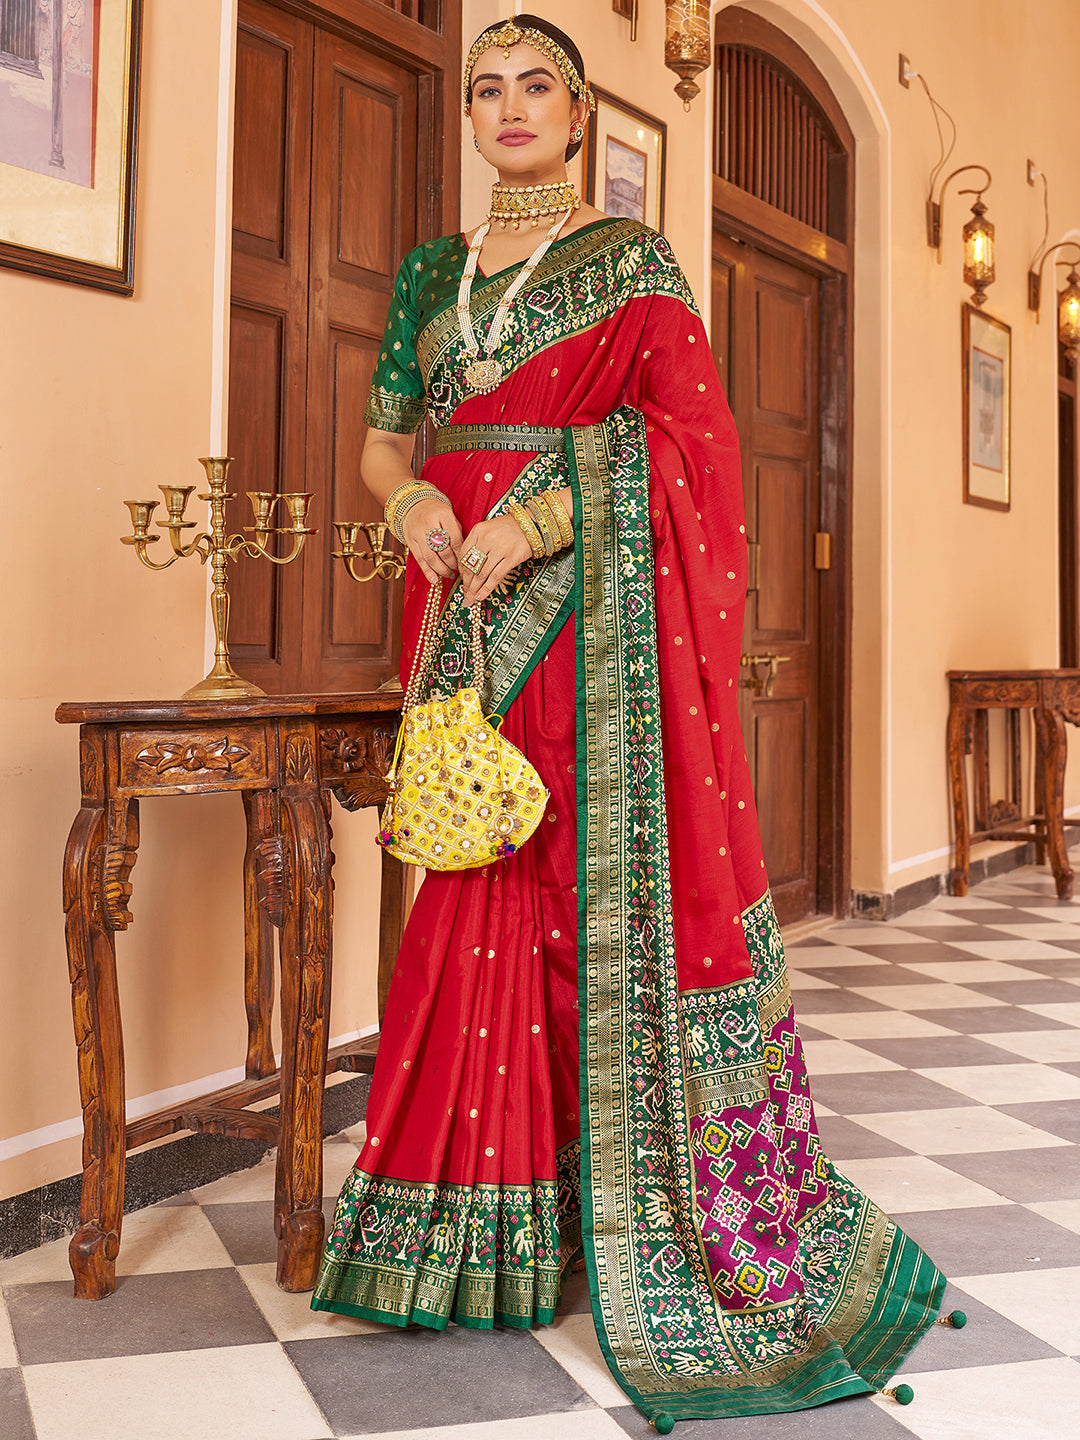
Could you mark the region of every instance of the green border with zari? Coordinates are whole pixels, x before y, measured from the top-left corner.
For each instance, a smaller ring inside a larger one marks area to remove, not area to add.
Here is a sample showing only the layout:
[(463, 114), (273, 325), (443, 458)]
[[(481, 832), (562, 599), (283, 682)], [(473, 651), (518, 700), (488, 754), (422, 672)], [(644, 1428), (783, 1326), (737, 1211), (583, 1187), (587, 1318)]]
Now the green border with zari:
[[(574, 429), (568, 453), (576, 540), (578, 911), (582, 1233), (596, 1333), (612, 1376), (648, 1418), (719, 1418), (794, 1411), (879, 1389), (935, 1318), (945, 1281), (922, 1251), (818, 1153), (815, 1175), (829, 1186), (829, 1203), (802, 1217), (799, 1240), (811, 1244), (831, 1205), (848, 1207), (851, 1217), (845, 1263), (827, 1291), (801, 1306), (806, 1327), (793, 1338), (789, 1318), (800, 1302), (790, 1299), (735, 1309), (723, 1304), (725, 1276), (713, 1276), (706, 1261), (691, 1153), (687, 1085), (672, 925), (672, 899), (660, 724), (658, 652), (649, 507), (639, 501), (648, 492), (649, 464), (643, 415), (625, 406), (602, 425)], [(780, 937), (767, 893), (743, 913), (744, 929), (765, 919), (774, 965), (756, 970), (763, 983), (746, 1001), (774, 1025), (786, 994)]]

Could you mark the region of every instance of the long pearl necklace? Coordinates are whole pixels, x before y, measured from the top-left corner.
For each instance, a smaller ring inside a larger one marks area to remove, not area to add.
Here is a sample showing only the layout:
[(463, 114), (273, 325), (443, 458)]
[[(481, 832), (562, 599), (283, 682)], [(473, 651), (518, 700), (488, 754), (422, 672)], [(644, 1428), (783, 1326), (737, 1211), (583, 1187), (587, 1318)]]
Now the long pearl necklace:
[(470, 391), (477, 394), (487, 394), (497, 388), (504, 376), (504, 365), (492, 357), (500, 344), (502, 333), (512, 303), (574, 212), (573, 206), (552, 225), (543, 241), (524, 264), (519, 274), (507, 289), (495, 313), (483, 346), (483, 355), (472, 324), (470, 309), (471, 290), (478, 263), (481, 246), (490, 228), (491, 222), (487, 221), (478, 229), (471, 243), (459, 286), (457, 312), (468, 359), (464, 379)]

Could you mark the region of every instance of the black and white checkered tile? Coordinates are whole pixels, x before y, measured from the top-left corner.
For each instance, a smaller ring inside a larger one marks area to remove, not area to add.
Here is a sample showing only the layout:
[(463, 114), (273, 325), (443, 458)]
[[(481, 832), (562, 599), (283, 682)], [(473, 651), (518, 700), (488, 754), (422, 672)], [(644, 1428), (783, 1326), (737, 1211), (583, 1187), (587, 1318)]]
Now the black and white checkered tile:
[[(971, 1323), (961, 1332), (937, 1326), (904, 1368), (917, 1394), (911, 1406), (863, 1397), (792, 1415), (679, 1425), (680, 1440), (1078, 1440), (1080, 1429), (1080, 907), (1057, 902), (1046, 872), (1027, 870), (987, 882), (963, 900), (940, 900), (892, 925), (843, 923), (788, 946), (790, 966), (824, 1142), (831, 1158), (899, 1220), (953, 1278), (947, 1304), (967, 1310)], [(308, 1310), (308, 1300), (275, 1287), (271, 1208), (273, 1167), (269, 1163), (127, 1217), (115, 1296), (97, 1305), (71, 1300), (65, 1241), (0, 1264), (0, 1437), (13, 1440), (298, 1440), (379, 1435), (384, 1440), (615, 1440), (655, 1434), (626, 1401), (598, 1355), (582, 1276), (575, 1276), (557, 1324), (535, 1332), (398, 1331)], [(359, 1128), (326, 1143), (327, 1210), (356, 1155)]]

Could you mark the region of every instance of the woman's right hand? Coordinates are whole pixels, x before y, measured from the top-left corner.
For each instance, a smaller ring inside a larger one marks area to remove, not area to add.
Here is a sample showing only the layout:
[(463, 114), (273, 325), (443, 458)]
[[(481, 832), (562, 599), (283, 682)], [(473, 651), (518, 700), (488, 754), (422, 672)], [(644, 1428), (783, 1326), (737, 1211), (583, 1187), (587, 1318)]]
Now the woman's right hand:
[[(408, 549), (429, 581), (440, 580), (458, 574), (458, 558), (463, 538), (461, 528), (451, 507), (440, 500), (426, 500), (409, 510), (401, 526)], [(427, 540), (431, 532), (441, 528), (449, 536), (449, 545), (441, 551), (433, 550)]]

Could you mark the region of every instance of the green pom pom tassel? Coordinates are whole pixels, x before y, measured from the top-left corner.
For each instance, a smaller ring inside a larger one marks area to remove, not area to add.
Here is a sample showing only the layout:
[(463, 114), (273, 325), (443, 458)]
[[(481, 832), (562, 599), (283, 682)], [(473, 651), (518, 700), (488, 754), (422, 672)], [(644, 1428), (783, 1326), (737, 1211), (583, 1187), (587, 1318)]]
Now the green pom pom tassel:
[(894, 1388), (882, 1392), (887, 1396), (894, 1398), (896, 1402), (900, 1405), (906, 1406), (912, 1402), (914, 1398), (914, 1390), (909, 1384), (900, 1384)]
[(961, 1329), (965, 1327), (967, 1323), (967, 1317), (965, 1312), (961, 1310), (954, 1310), (947, 1319), (954, 1329)]
[(674, 1417), (670, 1414), (666, 1412), (662, 1412), (654, 1418), (652, 1423), (659, 1434), (664, 1435), (668, 1435), (673, 1431), (675, 1423)]

